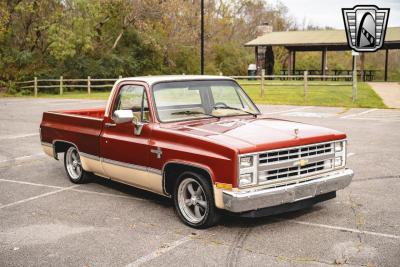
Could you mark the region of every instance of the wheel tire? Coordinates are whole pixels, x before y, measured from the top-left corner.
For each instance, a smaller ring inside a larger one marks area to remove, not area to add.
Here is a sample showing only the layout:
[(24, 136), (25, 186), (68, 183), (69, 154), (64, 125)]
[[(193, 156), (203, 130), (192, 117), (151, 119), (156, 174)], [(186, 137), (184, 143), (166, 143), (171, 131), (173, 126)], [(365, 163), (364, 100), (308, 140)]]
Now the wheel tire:
[(90, 177), (90, 173), (86, 172), (83, 168), (80, 159), (79, 153), (76, 147), (72, 146), (68, 148), (68, 149), (64, 154), (64, 166), (67, 174), (71, 182), (77, 184), (87, 183), (89, 181)]
[[(185, 172), (179, 176), (174, 188), (174, 194), (173, 194), (175, 209), (178, 216), (185, 224), (194, 228), (202, 229), (210, 227), (216, 224), (219, 219), (218, 211), (214, 203), (214, 198), (210, 183), (201, 175), (191, 172)], [(195, 192), (195, 194), (191, 194), (190, 191)], [(200, 185), (201, 189), (198, 189)]]

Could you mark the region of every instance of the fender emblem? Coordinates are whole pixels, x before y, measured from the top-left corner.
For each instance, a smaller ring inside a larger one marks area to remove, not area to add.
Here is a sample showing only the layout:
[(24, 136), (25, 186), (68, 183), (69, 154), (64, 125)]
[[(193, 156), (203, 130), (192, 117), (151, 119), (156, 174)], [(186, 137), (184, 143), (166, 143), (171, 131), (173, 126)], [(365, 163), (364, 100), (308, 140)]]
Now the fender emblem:
[(150, 151), (151, 153), (155, 153), (156, 154), (158, 159), (160, 159), (162, 154), (162, 151), (160, 147), (157, 147), (157, 149), (151, 149)]

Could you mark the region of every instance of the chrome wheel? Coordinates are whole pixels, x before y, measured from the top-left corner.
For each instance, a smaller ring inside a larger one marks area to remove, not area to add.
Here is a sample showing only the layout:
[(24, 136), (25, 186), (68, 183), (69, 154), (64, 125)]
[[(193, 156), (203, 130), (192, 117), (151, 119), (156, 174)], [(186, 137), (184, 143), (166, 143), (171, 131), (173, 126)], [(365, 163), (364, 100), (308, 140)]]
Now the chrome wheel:
[(209, 212), (208, 201), (206, 195), (202, 186), (195, 179), (191, 178), (185, 178), (180, 184), (178, 188), (178, 205), (181, 212), (185, 219), (194, 224), (201, 222), (208, 213)]
[(79, 180), (81, 178), (83, 170), (82, 167), (79, 154), (76, 148), (75, 147), (71, 147), (67, 150), (65, 158), (66, 162), (66, 168), (69, 175), (71, 179), (75, 180)]

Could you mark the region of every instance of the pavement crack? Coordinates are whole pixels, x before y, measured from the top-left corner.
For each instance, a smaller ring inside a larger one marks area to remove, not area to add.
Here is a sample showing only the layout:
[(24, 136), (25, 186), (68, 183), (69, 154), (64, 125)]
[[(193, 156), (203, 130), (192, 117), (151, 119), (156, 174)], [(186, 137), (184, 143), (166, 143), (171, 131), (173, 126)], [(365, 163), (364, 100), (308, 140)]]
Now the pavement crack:
[[(361, 204), (356, 203), (354, 199), (352, 197), (350, 192), (348, 196), (350, 204), (351, 209), (354, 216), (355, 228), (361, 231), (363, 230), (362, 227), (365, 223), (365, 218), (363, 214), (357, 211), (357, 207), (361, 206), (359, 205)], [(359, 245), (357, 247), (359, 253), (361, 251), (362, 243), (362, 235), (361, 233), (357, 233), (357, 236), (359, 241)]]
[(382, 176), (374, 177), (370, 177), (357, 179), (353, 179), (352, 183), (353, 182), (360, 182), (374, 180), (392, 179), (400, 179), (400, 174), (398, 175)]
[(227, 262), (226, 266), (229, 267), (233, 267), (238, 266), (238, 260), (241, 252), (243, 248), (243, 245), (246, 240), (251, 232), (253, 228), (249, 227), (248, 227), (241, 229), (236, 236), (232, 244), (231, 245), (228, 253), (226, 262)]
[[(208, 239), (206, 236), (200, 237), (196, 237), (197, 240), (200, 240), (205, 243), (220, 246), (229, 247), (229, 252), (226, 259), (227, 266), (239, 266), (237, 260), (240, 253), (244, 251), (253, 254), (261, 255), (274, 258), (278, 262), (285, 262), (291, 265), (306, 264), (311, 264), (316, 263), (333, 266), (337, 265), (336, 263), (319, 259), (304, 257), (292, 257), (280, 255), (269, 254), (265, 252), (251, 249), (247, 247), (243, 244), (249, 235), (252, 229), (242, 229), (237, 234), (233, 242), (230, 245), (226, 242), (219, 240)], [(346, 262), (341, 265), (350, 265)], [(356, 265), (350, 264), (354, 267)], [(236, 258), (234, 257), (236, 252)]]

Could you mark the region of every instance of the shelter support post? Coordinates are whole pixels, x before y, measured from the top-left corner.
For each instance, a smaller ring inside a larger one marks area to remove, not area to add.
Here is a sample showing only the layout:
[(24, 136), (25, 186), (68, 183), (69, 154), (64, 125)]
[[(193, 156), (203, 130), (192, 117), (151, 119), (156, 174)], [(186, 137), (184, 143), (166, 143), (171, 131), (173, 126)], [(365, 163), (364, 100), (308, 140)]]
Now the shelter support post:
[(307, 94), (308, 78), (308, 71), (306, 71), (308, 70), (304, 71), (304, 78), (303, 76), (304, 84), (304, 99), (306, 99)]
[(292, 72), (293, 62), (292, 64), (293, 60), (293, 51), (291, 50), (289, 50), (288, 66), (288, 75), (292, 75), (293, 74)]
[(293, 66), (292, 64), (292, 70), (293, 74), (296, 74), (296, 66), (295, 68), (296, 64), (296, 52), (294, 49), (293, 53), (293, 57), (292, 62)]
[(273, 75), (274, 69), (274, 62), (275, 64), (274, 53), (272, 47), (273, 46), (266, 46), (265, 59), (264, 57), (266, 73), (268, 75)]
[(255, 46), (255, 52), (254, 57), (255, 55), (255, 60), (256, 68), (258, 69), (259, 68), (258, 57), (258, 46)]
[[(322, 49), (322, 53), (321, 66), (321, 73), (324, 77), (326, 75), (327, 57), (327, 49), (326, 47)], [(325, 80), (325, 78), (322, 78), (322, 80)]]

